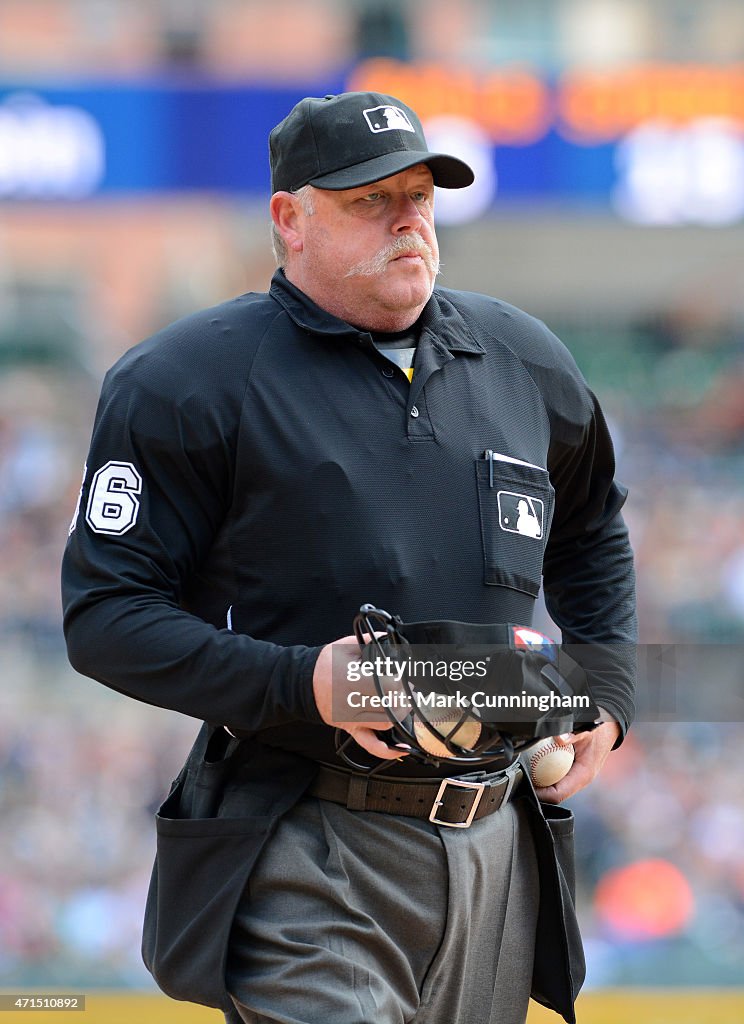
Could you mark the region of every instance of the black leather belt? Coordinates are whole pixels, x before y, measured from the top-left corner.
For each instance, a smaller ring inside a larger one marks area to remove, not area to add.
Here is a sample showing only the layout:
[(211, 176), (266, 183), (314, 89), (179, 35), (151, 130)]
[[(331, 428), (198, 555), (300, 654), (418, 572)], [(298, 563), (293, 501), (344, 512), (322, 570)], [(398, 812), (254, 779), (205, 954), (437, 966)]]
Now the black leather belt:
[(523, 773), (518, 761), (507, 769), (493, 775), (483, 772), (443, 779), (420, 779), (370, 776), (346, 771), (322, 764), (308, 793), (319, 798), (342, 804), (353, 810), (378, 811), (427, 819), (435, 824), (466, 829), (472, 822), (495, 812), (509, 800)]

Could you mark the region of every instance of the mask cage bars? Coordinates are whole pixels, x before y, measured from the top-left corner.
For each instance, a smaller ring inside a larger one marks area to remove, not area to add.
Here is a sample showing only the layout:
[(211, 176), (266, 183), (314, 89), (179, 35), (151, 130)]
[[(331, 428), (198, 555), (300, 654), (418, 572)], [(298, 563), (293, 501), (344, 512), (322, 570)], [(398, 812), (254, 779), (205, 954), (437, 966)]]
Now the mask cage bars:
[[(494, 771), (512, 764), (516, 756), (513, 741), (485, 722), (471, 709), (464, 709), (449, 731), (444, 733), (434, 726), (422, 712), (417, 701), (417, 692), (405, 674), (401, 680), (411, 709), (403, 720), (398, 719), (389, 707), (382, 705), (391, 723), (390, 730), (393, 750), (397, 745), (410, 750), (410, 755), (422, 763), (438, 767), (444, 762), (471, 767), (487, 763)], [(398, 629), (404, 624), (400, 618), (370, 604), (364, 604), (354, 619), (353, 631), (364, 658), (371, 650), (373, 665), (375, 656), (385, 659), (395, 650), (402, 651), (411, 646)], [(336, 752), (352, 769), (370, 774), (379, 773), (397, 762), (384, 760), (375, 766), (362, 765), (353, 760), (348, 749), (353, 742), (353, 737), (336, 729)], [(472, 719), (478, 722), (485, 736), (471, 748), (456, 744), (453, 738), (464, 724)], [(423, 749), (414, 730), (414, 720), (422, 725), (437, 742), (445, 746), (449, 756), (437, 756)], [(376, 667), (372, 675), (377, 693), (381, 698), (387, 695)]]

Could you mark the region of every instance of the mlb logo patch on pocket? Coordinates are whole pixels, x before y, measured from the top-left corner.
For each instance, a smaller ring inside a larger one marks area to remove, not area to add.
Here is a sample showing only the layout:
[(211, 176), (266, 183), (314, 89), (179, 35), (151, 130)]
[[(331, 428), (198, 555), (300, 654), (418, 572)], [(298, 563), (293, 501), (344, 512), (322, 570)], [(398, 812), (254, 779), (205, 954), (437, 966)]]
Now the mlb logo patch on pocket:
[(544, 519), (544, 504), (541, 500), (526, 494), (501, 490), (497, 494), (499, 517), (499, 525), (502, 530), (539, 540), (543, 537)]

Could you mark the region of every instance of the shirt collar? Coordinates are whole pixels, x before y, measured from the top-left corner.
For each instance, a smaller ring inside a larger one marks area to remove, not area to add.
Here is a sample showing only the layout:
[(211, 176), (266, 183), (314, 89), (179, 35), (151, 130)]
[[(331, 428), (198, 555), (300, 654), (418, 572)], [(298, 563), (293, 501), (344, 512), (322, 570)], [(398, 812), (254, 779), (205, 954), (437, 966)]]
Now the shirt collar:
[[(278, 269), (272, 278), (270, 294), (286, 311), (293, 321), (303, 330), (317, 335), (358, 338), (362, 332), (324, 310), (288, 280), (283, 271)], [(429, 333), (450, 352), (466, 352), (483, 355), (484, 348), (471, 333), (460, 313), (439, 289), (435, 288), (421, 315), (421, 331)]]
[(270, 288), (270, 295), (283, 307), (294, 322), (303, 330), (316, 334), (341, 336), (346, 335), (358, 336), (360, 331), (319, 307), (313, 300), (288, 280), (282, 269), (278, 269), (273, 276)]

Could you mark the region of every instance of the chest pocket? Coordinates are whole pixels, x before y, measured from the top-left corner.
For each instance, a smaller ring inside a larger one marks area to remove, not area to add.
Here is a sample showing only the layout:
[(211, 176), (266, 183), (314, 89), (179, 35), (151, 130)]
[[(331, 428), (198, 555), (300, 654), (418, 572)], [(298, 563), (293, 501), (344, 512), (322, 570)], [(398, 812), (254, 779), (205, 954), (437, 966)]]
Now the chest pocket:
[(477, 484), (484, 563), (484, 584), (503, 586), (522, 591), (534, 597), (538, 594), (541, 582), (543, 558), (552, 520), (554, 501), (554, 492), (547, 471), (536, 467), (500, 461), (489, 454), (476, 461)]

